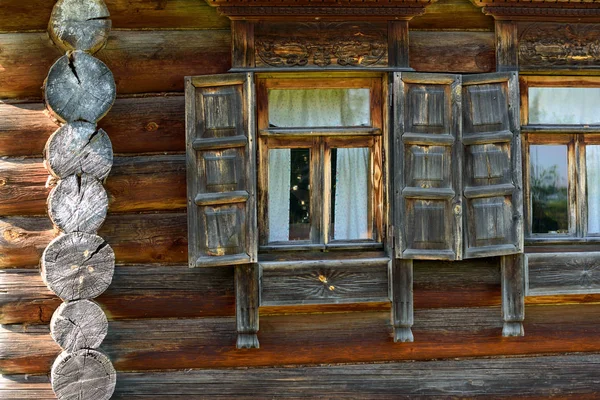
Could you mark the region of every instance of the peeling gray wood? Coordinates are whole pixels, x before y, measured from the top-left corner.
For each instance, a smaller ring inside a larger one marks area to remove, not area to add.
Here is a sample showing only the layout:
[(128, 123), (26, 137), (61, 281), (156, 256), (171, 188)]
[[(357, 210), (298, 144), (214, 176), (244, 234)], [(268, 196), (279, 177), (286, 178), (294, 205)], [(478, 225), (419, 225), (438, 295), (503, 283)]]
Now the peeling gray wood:
[(59, 236), (46, 247), (42, 256), (42, 278), (49, 288), (56, 294), (64, 300), (70, 300), (88, 299), (96, 297), (103, 293), (110, 284), (114, 273), (115, 257), (112, 249), (100, 236), (79, 232)]
[(257, 335), (259, 328), (259, 315), (260, 291), (259, 268), (258, 264), (236, 265), (234, 274), (235, 280), (236, 304), (236, 323), (238, 336), (236, 346), (238, 349), (247, 348), (259, 348), (259, 343)]
[(48, 213), (53, 223), (62, 231), (67, 233), (76, 232), (80, 232), (95, 233), (102, 225), (106, 217), (108, 209), (108, 197), (106, 191), (99, 180), (89, 175), (85, 174), (81, 176), (77, 175), (72, 175), (64, 179), (60, 180), (58, 184), (51, 192), (48, 199)]
[(95, 302), (88, 300), (80, 300), (76, 301), (63, 303), (54, 313), (50, 323), (50, 329), (52, 338), (60, 345), (63, 350), (70, 352), (86, 348), (98, 348), (106, 336), (108, 328), (108, 321), (102, 309)]
[(413, 334), (411, 329), (414, 322), (413, 282), (413, 260), (405, 260), (393, 259), (392, 264), (391, 276), (392, 282), (392, 304), (391, 315), (394, 334), (394, 342), (414, 342)]
[(103, 181), (108, 175), (113, 165), (113, 152), (111, 142), (105, 131), (90, 123), (79, 121), (63, 125), (49, 138), (44, 151), (46, 160), (46, 166), (52, 175), (61, 179), (70, 175), (87, 173)]
[(79, 121), (96, 122), (104, 116), (110, 109), (116, 97), (116, 87), (113, 75), (107, 66), (101, 61), (82, 51), (75, 51), (60, 58), (51, 68), (45, 83), (45, 100), (48, 108), (61, 122), (70, 122)]
[(587, 294), (600, 293), (600, 252), (594, 252), (580, 253), (574, 252), (572, 253), (552, 253), (528, 254), (526, 258), (527, 282), (528, 282), (526, 295), (531, 296), (560, 295), (565, 294)]
[(55, 5), (52, 12), (48, 28), (50, 36), (56, 45), (65, 51), (81, 50), (94, 53), (101, 49), (106, 43), (111, 27), (110, 14), (103, 0), (59, 0)]
[(116, 372), (108, 357), (98, 351), (89, 349), (85, 349), (72, 353), (63, 352), (57, 358), (52, 367), (51, 374), (51, 381), (52, 387), (56, 395), (59, 400), (106, 400), (110, 399), (114, 391), (116, 384)]
[(502, 289), (502, 315), (504, 323), (503, 328), (502, 335), (506, 337), (517, 336), (524, 336), (523, 322), (525, 315), (525, 304), (524, 297), (525, 293), (524, 272), (524, 254), (516, 254), (512, 255), (502, 256), (501, 261)]

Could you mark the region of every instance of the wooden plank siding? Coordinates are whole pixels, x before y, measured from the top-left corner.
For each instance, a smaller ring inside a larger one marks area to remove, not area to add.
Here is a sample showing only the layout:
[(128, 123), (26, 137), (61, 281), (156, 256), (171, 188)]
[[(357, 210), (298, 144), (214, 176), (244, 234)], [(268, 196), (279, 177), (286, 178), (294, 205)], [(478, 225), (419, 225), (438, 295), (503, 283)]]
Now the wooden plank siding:
[[(388, 312), (294, 314), (262, 316), (259, 334), (261, 349), (235, 350), (237, 333), (234, 317), (183, 319), (156, 319), (113, 321), (109, 323), (109, 333), (100, 349), (108, 355), (118, 371), (135, 371), (167, 369), (256, 367), (290, 365), (375, 362), (547, 354), (556, 354), (574, 352), (600, 352), (600, 325), (596, 322), (600, 316), (600, 304), (587, 305), (527, 306), (524, 326), (527, 336), (514, 338), (501, 337), (502, 324), (499, 307), (449, 308), (420, 310), (415, 309), (414, 343), (394, 343)], [(0, 329), (0, 372), (4, 374), (25, 373), (47, 373), (60, 349), (50, 336), (47, 325), (3, 325)]]
[[(175, 399), (184, 390), (188, 399), (199, 399), (214, 396), (218, 398), (263, 399), (279, 398), (285, 393), (285, 399), (317, 398), (354, 399), (358, 398), (381, 399), (409, 399), (425, 397), (429, 399), (468, 398), (491, 395), (495, 398), (525, 398), (558, 397), (568, 399), (595, 399), (600, 383), (595, 377), (600, 363), (600, 355), (596, 354), (512, 358), (493, 360), (463, 360), (335, 366), (264, 368), (251, 371), (247, 369), (178, 371), (125, 373), (120, 373), (113, 399)], [(6, 398), (35, 399), (54, 399), (46, 376), (7, 375), (0, 378), (0, 394)]]

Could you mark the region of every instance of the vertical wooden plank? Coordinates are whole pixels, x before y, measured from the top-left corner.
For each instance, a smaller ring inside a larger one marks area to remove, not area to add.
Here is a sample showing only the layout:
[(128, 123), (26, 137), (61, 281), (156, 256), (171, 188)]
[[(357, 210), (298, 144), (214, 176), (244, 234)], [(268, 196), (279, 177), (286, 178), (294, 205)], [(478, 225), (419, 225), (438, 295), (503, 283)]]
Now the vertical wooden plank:
[(512, 255), (502, 256), (501, 261), (502, 306), (503, 328), (502, 334), (504, 337), (519, 336), (524, 336), (523, 323), (525, 313), (524, 302), (525, 285), (524, 276), (524, 254), (521, 253)]
[(409, 63), (409, 20), (404, 20), (402, 21), (388, 21), (388, 63), (390, 67), (410, 68)]
[(498, 72), (511, 71), (518, 71), (518, 47), (517, 24), (513, 21), (503, 21), (495, 20), (496, 42), (496, 69)]
[(405, 260), (393, 259), (392, 264), (392, 313), (391, 317), (394, 331), (394, 342), (413, 342), (414, 339), (411, 328), (414, 320), (413, 315), (413, 261), (410, 259)]
[(255, 53), (254, 48), (254, 23), (249, 21), (239, 20), (231, 20), (232, 42), (232, 67), (234, 68), (255, 67), (254, 57)]
[(260, 303), (259, 270), (258, 264), (236, 265), (234, 274), (236, 297), (236, 321), (238, 336), (236, 345), (238, 349), (247, 348), (259, 348), (259, 342), (257, 337), (257, 333), (259, 329), (259, 315), (258, 308)]

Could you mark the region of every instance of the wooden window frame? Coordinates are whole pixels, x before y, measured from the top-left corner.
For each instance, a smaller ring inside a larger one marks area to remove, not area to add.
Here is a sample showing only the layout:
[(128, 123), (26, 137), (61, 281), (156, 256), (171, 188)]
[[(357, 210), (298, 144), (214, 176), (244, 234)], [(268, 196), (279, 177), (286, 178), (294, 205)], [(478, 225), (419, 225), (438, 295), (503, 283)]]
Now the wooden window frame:
[[(278, 73), (276, 74), (256, 74), (256, 97), (258, 132), (258, 210), (259, 250), (263, 252), (282, 250), (337, 250), (380, 249), (384, 246), (386, 206), (383, 201), (385, 188), (384, 179), (384, 103), (385, 73)], [(310, 168), (311, 206), (311, 218), (310, 239), (279, 242), (269, 242), (268, 213), (268, 170), (269, 150), (278, 148), (309, 148), (311, 152)], [(370, 104), (371, 122), (369, 127), (309, 127), (275, 128), (269, 127), (268, 102), (268, 89), (316, 89), (337, 89), (370, 88)], [(331, 152), (332, 148), (362, 148), (370, 149), (369, 172), (370, 170), (368, 210), (370, 239), (334, 240), (330, 231), (331, 201)]]
[[(600, 145), (600, 125), (536, 124), (529, 124), (529, 87), (543, 87), (600, 88), (600, 77), (578, 76), (520, 76), (521, 119), (523, 138), (522, 142), (525, 226), (525, 243), (528, 248), (528, 252), (548, 251), (542, 247), (538, 248), (534, 246), (547, 244), (564, 245), (582, 243), (588, 244), (589, 250), (596, 250), (600, 242), (600, 233), (589, 234), (587, 230), (588, 220), (586, 154), (586, 145)], [(531, 180), (530, 175), (531, 169), (529, 159), (531, 145), (567, 145), (567, 155), (569, 233), (564, 235), (532, 233), (532, 207), (530, 187)], [(582, 250), (573, 248), (568, 251)]]

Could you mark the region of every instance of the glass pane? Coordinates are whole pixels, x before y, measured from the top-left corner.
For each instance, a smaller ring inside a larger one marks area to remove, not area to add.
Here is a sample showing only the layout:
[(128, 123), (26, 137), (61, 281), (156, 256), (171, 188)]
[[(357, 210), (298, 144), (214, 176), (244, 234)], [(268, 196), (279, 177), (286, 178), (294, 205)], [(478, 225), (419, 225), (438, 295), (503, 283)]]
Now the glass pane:
[(269, 242), (296, 240), (310, 240), (310, 149), (269, 149), (269, 174), (268, 183), (269, 213)]
[(592, 233), (596, 234), (600, 233), (600, 145), (588, 145), (586, 148), (586, 161), (587, 183), (588, 209), (588, 233)]
[(353, 126), (370, 126), (370, 88), (362, 89), (271, 89), (268, 94), (269, 116), (270, 127), (330, 127)]
[(563, 234), (568, 233), (568, 185), (567, 162), (567, 145), (530, 145), (530, 156), (531, 174), (530, 178), (532, 211), (532, 233)]
[(600, 107), (600, 88), (581, 88), (533, 87), (529, 89), (529, 124), (600, 124), (600, 114), (597, 109)]
[(370, 239), (369, 226), (370, 221), (369, 212), (369, 164), (370, 152), (368, 148), (340, 148), (331, 150), (331, 193), (331, 214), (332, 238), (336, 240)]

